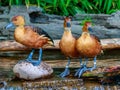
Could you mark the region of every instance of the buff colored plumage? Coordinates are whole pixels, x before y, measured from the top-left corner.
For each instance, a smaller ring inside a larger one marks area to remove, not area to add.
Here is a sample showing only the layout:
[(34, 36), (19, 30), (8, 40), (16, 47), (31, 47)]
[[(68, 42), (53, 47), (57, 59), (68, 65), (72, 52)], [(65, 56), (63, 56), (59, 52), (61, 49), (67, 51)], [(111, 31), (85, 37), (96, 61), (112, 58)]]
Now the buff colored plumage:
[(71, 19), (68, 17), (67, 16), (64, 20), (64, 32), (60, 41), (59, 46), (62, 52), (68, 59), (68, 64), (67, 64), (64, 72), (60, 74), (61, 77), (65, 77), (65, 76), (69, 75), (70, 71), (69, 70), (70, 59), (75, 57), (79, 57), (79, 55), (76, 49), (76, 38), (74, 37), (73, 36), (71, 32)]
[[(27, 61), (32, 63), (34, 65), (39, 65), (41, 61), (42, 57), (42, 47), (48, 45), (52, 45), (54, 44), (52, 38), (46, 33), (48, 32), (46, 32), (41, 29), (37, 27), (30, 26), (26, 26), (25, 23), (24, 17), (20, 15), (16, 15), (18, 16), (14, 16), (11, 21), (13, 22), (6, 27), (7, 28), (8, 28), (14, 25), (16, 26), (14, 34), (14, 37), (16, 41), (28, 47), (33, 48), (32, 52), (30, 54), (27, 59)], [(32, 57), (35, 49), (40, 49), (39, 52), (39, 57), (38, 61), (34, 60), (32, 60)]]
[[(91, 27), (91, 23), (90, 22), (86, 22), (83, 27), (82, 29), (82, 33), (80, 37), (77, 39), (76, 48), (79, 53), (80, 55), (81, 53), (81, 56), (86, 58), (86, 62), (85, 63), (81, 69), (78, 73), (79, 73), (79, 78), (82, 74), (82, 73), (88, 70), (92, 71), (92, 70), (96, 68), (96, 56), (100, 54), (102, 49), (100, 42), (100, 40), (98, 39), (99, 38), (93, 35), (90, 35), (89, 31), (92, 30)], [(94, 58), (94, 66), (90, 68), (87, 68), (86, 66), (88, 59), (89, 58)]]

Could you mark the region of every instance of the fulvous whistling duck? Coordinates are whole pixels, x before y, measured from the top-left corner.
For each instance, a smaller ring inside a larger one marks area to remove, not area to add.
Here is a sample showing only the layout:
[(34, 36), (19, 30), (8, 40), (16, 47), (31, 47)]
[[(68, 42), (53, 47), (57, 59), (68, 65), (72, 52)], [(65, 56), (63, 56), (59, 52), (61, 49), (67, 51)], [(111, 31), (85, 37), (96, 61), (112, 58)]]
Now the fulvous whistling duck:
[[(53, 46), (54, 44), (52, 38), (46, 33), (48, 32), (46, 32), (41, 29), (37, 27), (29, 26), (25, 26), (25, 21), (23, 16), (19, 15), (15, 16), (12, 18), (12, 23), (10, 23), (10, 24), (6, 26), (6, 30), (7, 29), (13, 26), (13, 25), (17, 26), (15, 29), (14, 36), (15, 40), (20, 43), (28, 47), (32, 48), (32, 50), (27, 59), (25, 60), (31, 63), (35, 66), (39, 65), (41, 63), (42, 57), (42, 47), (47, 45), (51, 45)], [(39, 49), (39, 56), (38, 60), (32, 60), (33, 52), (34, 54), (35, 49)]]
[(75, 47), (76, 45), (76, 38), (74, 37), (73, 36), (71, 32), (71, 19), (68, 17), (67, 16), (64, 20), (64, 32), (61, 39), (59, 43), (59, 47), (60, 47), (62, 53), (68, 58), (68, 62), (64, 71), (65, 72), (63, 72), (59, 75), (62, 77), (64, 77), (70, 74), (69, 68), (70, 60), (70, 59), (75, 57), (79, 57), (79, 55)]
[(91, 71), (96, 68), (96, 56), (101, 53), (102, 49), (102, 47), (100, 43), (100, 40), (94, 35), (90, 35), (89, 31), (92, 31), (91, 24), (91, 22), (85, 22), (85, 23), (82, 29), (82, 34), (81, 35), (77, 40), (76, 47), (77, 51), (81, 54), (81, 56), (86, 58), (86, 59), (90, 58), (94, 58), (94, 66), (90, 68), (87, 68), (86, 65), (87, 61), (85, 62), (82, 68), (79, 73), (79, 78), (82, 74), (82, 73), (86, 71), (86, 70), (90, 70)]

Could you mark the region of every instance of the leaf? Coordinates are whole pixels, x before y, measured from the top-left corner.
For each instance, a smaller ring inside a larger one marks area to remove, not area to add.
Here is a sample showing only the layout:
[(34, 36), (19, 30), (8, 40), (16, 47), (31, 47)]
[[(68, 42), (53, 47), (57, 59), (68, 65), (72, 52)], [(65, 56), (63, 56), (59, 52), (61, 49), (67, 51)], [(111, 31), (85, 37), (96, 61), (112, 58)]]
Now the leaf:
[(9, 5), (11, 6), (13, 1), (14, 0), (9, 0)]
[(63, 10), (64, 15), (68, 16), (67, 15), (69, 14), (65, 5), (65, 4), (64, 0), (60, 0), (60, 4), (59, 5), (61, 9), (62, 12)]
[(28, 8), (30, 4), (30, 1), (29, 0), (25, 0), (26, 7)]
[(71, 1), (72, 0), (67, 0), (66, 7), (68, 7)]
[(120, 0), (118, 0), (117, 7), (119, 10), (120, 8)]
[(107, 9), (106, 12), (107, 13), (108, 13), (112, 5), (112, 0), (108, 0), (108, 5), (106, 9)]
[(105, 0), (104, 3), (103, 10), (104, 12), (107, 6), (108, 0)]
[(19, 0), (16, 0), (16, 5), (19, 5), (20, 4)]
[(106, 13), (109, 14), (113, 13), (117, 11), (117, 9), (111, 9), (110, 11), (109, 9), (109, 12)]
[(57, 5), (57, 0), (55, 0), (53, 1), (53, 5), (54, 11), (56, 9)]
[(99, 0), (99, 8), (103, 7), (102, 6), (102, 4), (104, 0)]

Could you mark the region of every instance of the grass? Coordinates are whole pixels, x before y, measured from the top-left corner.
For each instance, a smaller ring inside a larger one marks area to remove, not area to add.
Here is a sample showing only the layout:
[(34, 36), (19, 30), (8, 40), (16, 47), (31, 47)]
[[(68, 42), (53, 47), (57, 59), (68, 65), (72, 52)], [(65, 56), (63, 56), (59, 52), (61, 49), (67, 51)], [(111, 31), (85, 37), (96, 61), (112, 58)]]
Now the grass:
[(97, 14), (101, 13), (110, 14), (117, 11), (118, 10), (120, 10), (120, 0), (0, 0), (0, 5), (2, 6), (21, 5), (26, 5), (27, 8), (32, 5), (35, 5), (41, 8), (42, 8), (43, 12), (51, 14), (66, 15), (64, 16), (70, 15), (81, 14), (88, 13), (86, 14), (90, 13), (94, 13)]

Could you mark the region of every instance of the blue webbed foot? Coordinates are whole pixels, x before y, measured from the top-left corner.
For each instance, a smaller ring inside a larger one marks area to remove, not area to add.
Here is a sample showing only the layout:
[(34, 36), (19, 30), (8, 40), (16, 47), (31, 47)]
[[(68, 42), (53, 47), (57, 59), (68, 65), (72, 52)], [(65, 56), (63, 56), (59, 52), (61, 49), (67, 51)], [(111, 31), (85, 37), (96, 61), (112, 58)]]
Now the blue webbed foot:
[(41, 61), (42, 60), (29, 60), (27, 59), (26, 61), (32, 64), (34, 65), (32, 66), (36, 66), (40, 65)]
[(64, 73), (63, 71), (60, 75), (61, 78), (62, 76), (62, 78), (69, 75), (70, 73), (70, 72), (69, 68), (65, 68)]
[(27, 61), (28, 61), (28, 62), (32, 60), (32, 57), (34, 53), (35, 49), (32, 49), (32, 50), (28, 56), (29, 57), (25, 60)]
[(32, 57), (35, 50), (36, 49), (32, 49), (32, 50), (29, 55), (27, 59), (26, 60), (22, 60), (17, 63), (19, 63), (24, 62), (22, 61), (27, 62), (28, 62), (32, 64), (33, 66), (37, 66), (40, 65), (42, 58), (42, 48), (40, 48), (39, 52), (39, 56), (38, 60), (33, 60)]
[(96, 69), (96, 59), (97, 57), (95, 55), (94, 60), (94, 66), (87, 69), (90, 71), (94, 71), (92, 70)]
[(83, 73), (88, 70), (85, 64), (84, 66), (77, 70), (77, 73), (76, 71), (75, 76), (78, 76), (80, 78)]
[(83, 67), (78, 68), (80, 69), (75, 70), (76, 72), (74, 76), (78, 76), (79, 74), (79, 73)]
[(25, 59), (27, 60), (21, 60), (17, 63), (28, 62), (30, 63), (34, 66), (36, 66), (40, 65), (41, 61), (42, 60), (31, 60)]
[(88, 71), (92, 71), (97, 68), (95, 67), (97, 66), (94, 66), (89, 68), (88, 67)]

